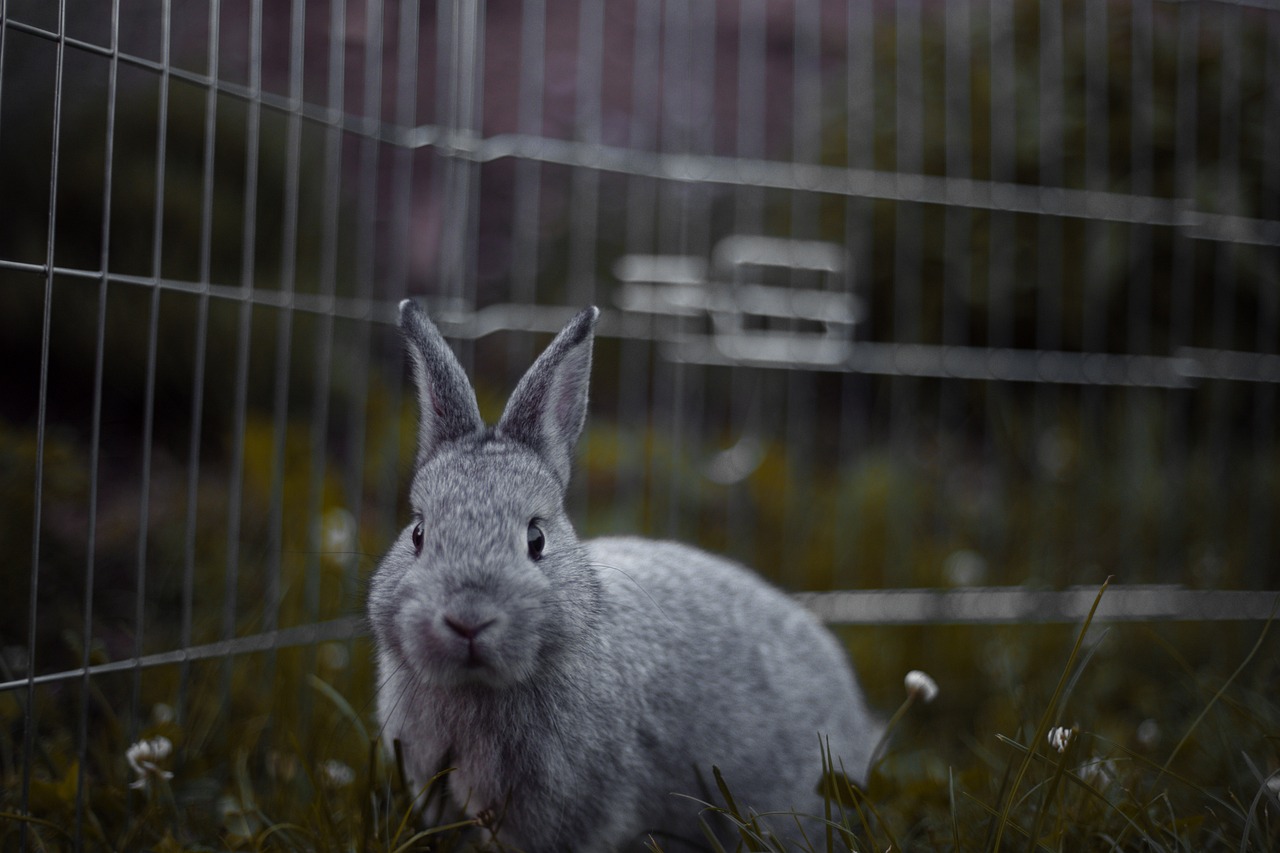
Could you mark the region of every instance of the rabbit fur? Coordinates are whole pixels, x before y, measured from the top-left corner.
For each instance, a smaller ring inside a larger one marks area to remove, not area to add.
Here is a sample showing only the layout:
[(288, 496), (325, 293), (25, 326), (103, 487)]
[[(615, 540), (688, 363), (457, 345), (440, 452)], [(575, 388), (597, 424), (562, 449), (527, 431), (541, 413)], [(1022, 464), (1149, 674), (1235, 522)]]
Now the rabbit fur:
[[(700, 803), (719, 800), (711, 766), (718, 766), (738, 806), (820, 815), (821, 736), (852, 779), (861, 779), (881, 728), (868, 711), (842, 648), (812, 614), (738, 564), (680, 544), (636, 538), (578, 539), (562, 505), (573, 454), (586, 414), (596, 308), (576, 315), (521, 379), (496, 427), (483, 424), (471, 384), (437, 329), (411, 300), (404, 300), (399, 311), (421, 408), (418, 455), (409, 494), (414, 517), (391, 546), (371, 580), (368, 606), (379, 664), (378, 712), (385, 744), (400, 741), (407, 777), (419, 789), (447, 765), (449, 801), (467, 817), (487, 812), (496, 840), (524, 851), (640, 849), (650, 836), (666, 849), (693, 849), (706, 843), (700, 820), (726, 840), (736, 837), (722, 818), (703, 813)], [(774, 818), (778, 833), (795, 832), (795, 820)]]

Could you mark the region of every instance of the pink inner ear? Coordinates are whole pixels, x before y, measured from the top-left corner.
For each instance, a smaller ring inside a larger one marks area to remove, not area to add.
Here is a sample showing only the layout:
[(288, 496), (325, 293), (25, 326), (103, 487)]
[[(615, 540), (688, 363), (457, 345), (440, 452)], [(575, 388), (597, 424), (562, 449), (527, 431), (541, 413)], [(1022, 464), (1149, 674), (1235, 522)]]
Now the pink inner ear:
[(439, 396), (436, 392), (434, 385), (431, 385), (428, 390), (431, 400), (431, 407), (435, 414), (435, 422), (440, 423), (445, 418), (445, 413)]
[(434, 385), (429, 385), (428, 390), (430, 410), (433, 414), (428, 423), (425, 411), (423, 415), (423, 422), (419, 429), (425, 432), (425, 442), (433, 447), (440, 442), (446, 429), (446, 413), (441, 395), (438, 392)]

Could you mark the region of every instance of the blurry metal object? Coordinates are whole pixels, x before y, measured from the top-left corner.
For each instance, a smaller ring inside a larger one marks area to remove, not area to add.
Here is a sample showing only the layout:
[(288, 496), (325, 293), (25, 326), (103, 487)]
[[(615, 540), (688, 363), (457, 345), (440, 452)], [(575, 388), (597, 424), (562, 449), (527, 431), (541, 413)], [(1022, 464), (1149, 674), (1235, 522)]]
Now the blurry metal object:
[[(848, 291), (845, 248), (829, 242), (756, 235), (735, 234), (720, 239), (712, 249), (710, 261), (687, 255), (625, 255), (614, 264), (614, 274), (621, 281), (614, 300), (623, 313), (646, 315), (664, 322), (668, 343), (658, 351), (676, 363), (710, 364), (719, 363), (804, 369), (841, 369), (849, 364), (854, 327), (862, 313), (857, 299)], [(763, 460), (763, 442), (759, 436), (760, 390), (757, 384), (752, 390), (751, 417), (735, 444), (715, 454), (703, 467), (707, 478), (722, 485), (740, 482), (750, 475)]]
[[(620, 283), (614, 301), (623, 311), (669, 318), (706, 318), (705, 327), (684, 327), (661, 352), (674, 360), (707, 363), (720, 361), (803, 368), (818, 366), (838, 367), (848, 362), (854, 327), (861, 317), (861, 305), (846, 286), (847, 264), (843, 247), (829, 242), (740, 234), (721, 238), (712, 251), (711, 263), (693, 256), (625, 255), (613, 266)], [(809, 286), (766, 283), (778, 279), (800, 281)]]
[[(796, 593), (794, 597), (826, 622), (835, 625), (869, 625), (1079, 623), (1087, 614), (1097, 594), (1097, 588), (1081, 586), (1063, 590), (1036, 589), (1025, 587), (976, 587), (950, 590), (928, 589), (857, 590)], [(1275, 617), (1280, 599), (1279, 590), (1193, 590), (1177, 585), (1114, 585), (1106, 590), (1094, 618), (1094, 623), (1204, 621), (1265, 621)], [(278, 629), (173, 651), (102, 663), (93, 666), (0, 681), (0, 694), (25, 688), (121, 672), (164, 666), (186, 661), (208, 660), (366, 636), (368, 628), (363, 617), (351, 616), (318, 623)]]
[(707, 262), (701, 258), (679, 255), (633, 255), (623, 255), (613, 266), (614, 276), (623, 282), (660, 283), (678, 285), (701, 285), (707, 280)]
[(844, 248), (831, 242), (753, 235), (732, 235), (719, 240), (713, 252), (714, 267), (722, 277), (731, 276), (736, 268), (747, 266), (811, 270), (842, 276), (846, 270), (846, 258)]
[[(797, 594), (798, 599), (829, 624), (866, 625), (907, 624), (959, 624), (1080, 623), (1089, 612), (1099, 590), (1084, 586), (1060, 591), (1025, 587), (978, 587), (948, 590), (919, 589), (816, 592)], [(1118, 585), (1109, 587), (1099, 603), (1094, 619), (1096, 623), (1163, 621), (1265, 621), (1275, 617), (1280, 599), (1280, 591), (1193, 590), (1176, 585)]]

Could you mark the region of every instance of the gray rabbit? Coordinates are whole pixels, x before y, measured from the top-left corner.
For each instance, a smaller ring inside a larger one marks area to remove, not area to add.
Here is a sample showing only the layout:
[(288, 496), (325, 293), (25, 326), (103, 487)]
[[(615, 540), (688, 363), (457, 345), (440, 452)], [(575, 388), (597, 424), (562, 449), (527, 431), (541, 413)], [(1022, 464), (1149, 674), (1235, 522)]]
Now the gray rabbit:
[[(853, 779), (862, 777), (881, 726), (869, 713), (842, 648), (808, 611), (739, 565), (681, 544), (637, 538), (578, 539), (562, 505), (576, 443), (585, 422), (596, 308), (587, 308), (570, 321), (520, 381), (496, 427), (482, 423), (473, 389), (446, 342), (420, 309), (409, 299), (400, 304), (400, 324), (409, 349), (421, 412), (419, 446), (409, 495), (414, 516), (382, 560), (371, 582), (368, 604), (379, 664), (378, 711), (385, 743), (401, 742), (408, 780), (421, 787), (447, 764), (449, 800), (466, 815), (492, 815), (497, 841), (525, 851), (639, 849), (650, 836), (668, 850), (705, 845), (702, 821), (726, 840), (735, 837), (725, 821), (696, 802), (720, 800), (711, 767), (717, 766), (740, 808), (822, 815), (820, 735)], [(790, 814), (771, 818), (778, 834), (797, 831)]]

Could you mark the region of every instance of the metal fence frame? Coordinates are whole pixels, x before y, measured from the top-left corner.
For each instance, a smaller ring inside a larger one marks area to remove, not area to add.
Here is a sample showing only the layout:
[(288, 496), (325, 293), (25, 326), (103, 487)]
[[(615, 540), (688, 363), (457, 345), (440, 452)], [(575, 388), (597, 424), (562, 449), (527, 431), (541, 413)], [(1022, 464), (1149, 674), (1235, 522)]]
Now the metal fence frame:
[[(479, 306), (466, 284), (475, 273), (481, 166), (508, 160), (518, 164), (513, 268), (537, 255), (539, 166), (565, 167), (572, 175), (575, 205), (569, 242), (570, 300), (591, 289), (600, 175), (613, 174), (677, 186), (792, 191), (797, 222), (813, 220), (816, 197), (843, 198), (849, 206), (894, 201), (903, 235), (892, 250), (903, 275), (893, 297), (908, 311), (924, 283), (910, 231), (922, 205), (937, 206), (950, 218), (990, 212), (1011, 233), (1015, 216), (1172, 229), (1184, 255), (1192, 241), (1261, 247), (1273, 264), (1280, 255), (1280, 209), (1247, 209), (1240, 201), (1239, 173), (1226, 168), (1219, 209), (1205, 209), (1195, 201), (1195, 91), (1181, 107), (1177, 127), (1179, 193), (1158, 196), (1150, 184), (1150, 164), (1138, 163), (1129, 193), (1108, 187), (1105, 119), (1089, 127), (1085, 187), (1064, 185), (1061, 142), (1063, 10), (1053, 2), (1040, 3), (1042, 183), (1020, 182), (1011, 168), (1014, 55), (1000, 28), (1013, 29), (1013, 7), (993, 2), (986, 11), (991, 66), (1005, 70), (989, 83), (992, 160), (987, 178), (972, 177), (968, 135), (975, 120), (967, 68), (978, 40), (971, 16), (979, 4), (946, 5), (947, 53), (948, 175), (927, 174), (922, 156), (920, 9), (912, 1), (896, 4), (895, 170), (874, 168), (870, 136), (849, 134), (849, 165), (825, 165), (815, 147), (819, 104), (801, 82), (821, 80), (823, 3), (797, 4), (792, 28), (796, 88), (790, 159), (774, 159), (765, 152), (763, 109), (739, 92), (738, 154), (719, 154), (694, 125), (657, 122), (657, 113), (697, 113), (703, 94), (674, 95), (675, 83), (636, 99), (654, 121), (632, 131), (631, 145), (606, 143), (602, 129), (603, 4), (581, 4), (572, 138), (555, 138), (542, 127), (546, 59), (533, 49), (522, 54), (521, 108), (516, 132), (484, 133), (485, 6), (471, 0), (436, 5), (436, 122), (418, 122), (418, 64), (430, 61), (418, 21), (430, 12), (414, 0), (397, 3), (395, 21), (378, 1), (365, 4), (363, 21), (351, 19), (344, 1), (331, 4), (326, 102), (303, 97), (304, 40), (291, 41), (287, 94), (263, 88), (262, 0), (250, 12), (248, 79), (241, 83), (220, 67), (221, 4), (209, 4), (207, 68), (195, 72), (171, 56), (172, 8), (163, 2), (159, 57), (122, 50), (119, 4), (114, 4), (106, 42), (73, 36), (68, 2), (59, 3), (53, 25), (32, 22), (17, 2), (0, 0), (0, 64), (8, 41), (19, 35), (47, 42), (56, 52), (46, 255), (40, 263), (0, 256), (0, 271), (42, 278), (44, 283), (26, 674), (0, 677), (0, 691), (32, 692), (42, 685), (103, 675), (357, 636), (363, 629), (357, 617), (236, 636), (234, 613), (227, 613), (221, 642), (192, 643), (190, 589), (196, 547), (189, 518), (183, 644), (170, 651), (131, 658), (92, 665), (87, 642), (82, 667), (40, 673), (36, 634), (53, 287), (98, 286), (99, 314), (85, 589), (93, 589), (105, 312), (115, 287), (149, 292), (149, 377), (138, 532), (138, 625), (142, 623), (147, 566), (148, 491), (159, 299), (168, 292), (194, 296), (200, 307), (198, 384), (208, 369), (203, 360), (209, 303), (235, 305), (241, 322), (235, 383), (243, 390), (249, 368), (249, 323), (257, 308), (280, 309), (279, 348), (287, 353), (295, 315), (318, 318), (326, 383), (335, 321), (355, 321), (366, 338), (393, 320), (395, 300), (410, 289), (409, 227), (378, 232), (378, 175), (387, 167), (394, 177), (385, 209), (408, 221), (414, 152), (426, 149), (440, 158), (432, 174), (444, 206), (458, 213), (440, 224), (439, 323), (457, 341), (477, 341), (503, 331), (548, 332), (557, 329), (567, 309), (536, 303), (536, 282), (514, 271), (509, 299)], [(1172, 352), (1067, 350), (1048, 332), (1034, 350), (994, 340), (975, 346), (958, 333), (943, 341), (919, 341), (908, 323), (900, 340), (846, 340), (834, 358), (726, 355), (722, 340), (654, 322), (653, 316), (614, 310), (605, 314), (601, 336), (660, 344), (673, 363), (962, 380), (1173, 389), (1236, 381), (1273, 389), (1280, 380), (1277, 332), (1260, 326), (1256, 351), (1181, 345)], [(69, 53), (98, 57), (109, 68), (102, 254), (98, 267), (60, 265), (56, 255), (65, 66)], [(286, 261), (277, 288), (257, 287), (254, 275), (257, 153), (263, 113), (283, 117), (288, 135), (284, 240), (291, 256), (298, 240), (299, 137), (305, 125), (323, 134), (326, 218), (321, 280), (316, 292), (295, 289), (296, 268)], [(890, 624), (1076, 621), (1087, 611), (1092, 592), (1016, 589), (846, 591), (806, 596), (808, 603), (833, 624)], [(150, 275), (115, 271), (109, 257), (117, 80), (125, 67), (155, 74), (159, 86), (154, 235)], [(170, 87), (179, 83), (205, 92), (206, 143), (199, 273), (193, 280), (163, 276), (166, 122)], [(212, 237), (213, 131), (222, 97), (245, 104), (248, 158), (241, 277), (235, 282), (213, 280)], [(1100, 620), (1265, 620), (1274, 617), (1274, 593), (1151, 587), (1114, 588)], [(696, 81), (709, 79), (693, 39), (715, 28), (693, 4), (635, 4), (637, 93), (649, 72), (686, 69)], [(354, 268), (366, 280), (353, 295), (339, 294), (336, 249), (344, 148), (355, 149), (358, 217)], [(844, 31), (850, 116), (874, 108), (872, 23), (851, 13)], [(1225, 45), (1240, 35), (1242, 15), (1259, 12), (1280, 45), (1280, 5), (1271, 2), (1205, 3)], [(1267, 135), (1271, 189), (1280, 186), (1280, 51), (1270, 50)], [(1134, 3), (1134, 88), (1150, 95), (1152, 2)], [(739, 86), (762, 84), (762, 31), (744, 26), (739, 33)], [(1202, 11), (1187, 6), (1180, 23), (1182, 74), (1195, 87), (1194, 41), (1201, 37)], [(1238, 74), (1224, 50), (1222, 137), (1239, 130)], [(1102, 51), (1110, 5), (1098, 0), (1084, 9), (1085, 51)], [(546, 3), (526, 0), (521, 35), (535, 46), (548, 35)], [(361, 69), (349, 68), (343, 46), (349, 28), (361, 26), (371, 48)], [(202, 395), (197, 384), (188, 503), (196, 506)], [(393, 100), (384, 98), (385, 49), (395, 44), (399, 80)], [(228, 529), (227, 589), (236, 590), (239, 530)], [(28, 702), (23, 753), (25, 804), (35, 729)], [(369, 284), (383, 249), (391, 251), (387, 285), (377, 292)], [(367, 108), (352, 108), (345, 75), (358, 71)], [(1097, 117), (1099, 80), (1085, 80), (1087, 113)], [(290, 9), (293, 31), (304, 28), (308, 4)], [(764, 3), (741, 0), (739, 15), (764, 14)], [(1106, 55), (1095, 55), (1087, 73), (1105, 75)], [(84, 614), (83, 637), (94, 635), (92, 600)], [(318, 432), (330, 414), (322, 402), (312, 415)], [(16, 85), (0, 73), (0, 105)], [(759, 226), (759, 211), (743, 209), (739, 218)], [(235, 416), (243, 443), (244, 392)], [(850, 235), (850, 250), (862, 249), (868, 237)], [(283, 511), (278, 493), (271, 512), (277, 526)], [(88, 727), (87, 711), (79, 721), (82, 750)], [(232, 449), (233, 465), (242, 465), (242, 446)], [(313, 466), (324, 470), (322, 440)], [(1135, 161), (1151, 155), (1135, 143)]]

